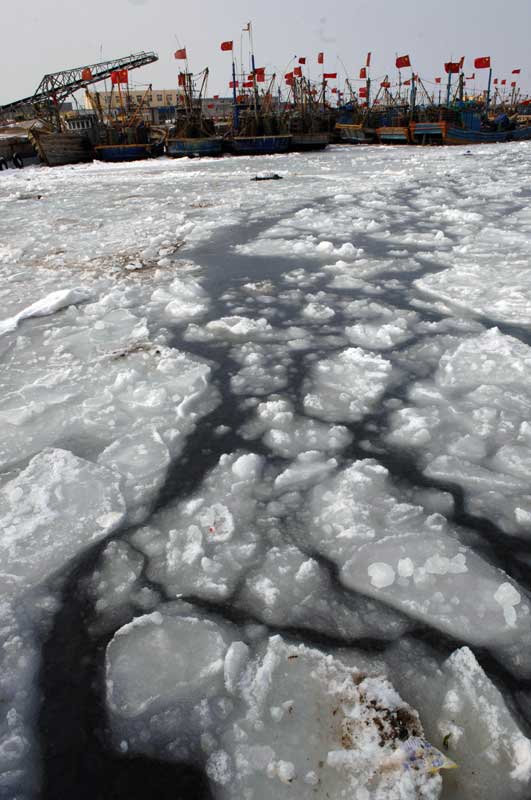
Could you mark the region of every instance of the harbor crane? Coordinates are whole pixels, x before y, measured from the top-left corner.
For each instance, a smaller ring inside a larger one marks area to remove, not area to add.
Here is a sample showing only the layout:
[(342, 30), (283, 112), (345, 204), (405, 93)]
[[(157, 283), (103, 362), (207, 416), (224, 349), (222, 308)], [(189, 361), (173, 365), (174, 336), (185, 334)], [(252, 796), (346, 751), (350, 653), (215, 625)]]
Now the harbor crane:
[(78, 90), (84, 89), (93, 84), (111, 78), (112, 74), (124, 70), (130, 71), (157, 61), (159, 56), (153, 52), (142, 52), (116, 59), (82, 66), (71, 69), (45, 75), (42, 79), (34, 94), (28, 97), (0, 106), (0, 118), (17, 111), (23, 112), (30, 108), (32, 115), (42, 119), (52, 128), (60, 128), (59, 112), (64, 101)]

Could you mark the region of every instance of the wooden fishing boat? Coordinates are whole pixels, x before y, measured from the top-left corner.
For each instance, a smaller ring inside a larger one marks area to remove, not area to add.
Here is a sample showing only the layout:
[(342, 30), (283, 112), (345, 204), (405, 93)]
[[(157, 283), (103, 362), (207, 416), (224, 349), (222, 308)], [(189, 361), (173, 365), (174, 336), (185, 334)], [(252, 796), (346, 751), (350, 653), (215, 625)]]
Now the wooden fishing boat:
[(88, 136), (74, 132), (62, 132), (46, 131), (33, 127), (28, 133), (28, 137), (43, 163), (49, 166), (59, 166), (71, 164), (92, 162), (94, 156), (93, 146)]
[(285, 153), (289, 150), (292, 137), (289, 135), (263, 135), (259, 136), (234, 136), (227, 140), (228, 151), (235, 155), (267, 155)]

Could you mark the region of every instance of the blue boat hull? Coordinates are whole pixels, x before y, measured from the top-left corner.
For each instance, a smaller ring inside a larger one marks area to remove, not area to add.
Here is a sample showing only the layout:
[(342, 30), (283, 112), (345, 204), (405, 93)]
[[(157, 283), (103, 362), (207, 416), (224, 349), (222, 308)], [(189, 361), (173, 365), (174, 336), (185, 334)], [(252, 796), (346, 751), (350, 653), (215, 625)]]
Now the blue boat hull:
[(204, 138), (181, 138), (169, 139), (166, 144), (166, 154), (171, 157), (214, 157), (222, 155), (223, 145), (222, 139), (217, 137), (206, 137)]
[(99, 145), (95, 147), (95, 156), (97, 160), (108, 162), (125, 162), (150, 158), (157, 157), (162, 154), (162, 146), (159, 144), (148, 143), (146, 144), (128, 144), (106, 145)]
[(228, 141), (228, 147), (231, 152), (236, 155), (262, 155), (282, 153), (288, 152), (292, 137), (288, 135), (283, 136), (263, 136), (241, 137), (234, 137)]
[(497, 131), (477, 131), (452, 127), (448, 127), (445, 139), (445, 144), (460, 144), (464, 145), (469, 144), (498, 143), (515, 142), (531, 140), (531, 125), (521, 128), (517, 128), (513, 130)]

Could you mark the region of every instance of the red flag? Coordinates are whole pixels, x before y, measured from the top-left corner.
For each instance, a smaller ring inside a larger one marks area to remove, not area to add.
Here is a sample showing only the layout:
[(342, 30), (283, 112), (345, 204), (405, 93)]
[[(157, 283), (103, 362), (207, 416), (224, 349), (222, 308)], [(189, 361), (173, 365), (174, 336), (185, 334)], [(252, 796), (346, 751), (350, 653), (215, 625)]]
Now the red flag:
[(239, 82), (237, 81), (231, 81), (229, 84), (229, 88), (236, 88), (239, 86)]
[(510, 83), (512, 88), (516, 88), (517, 84), (517, 83), (518, 82), (514, 81)]
[(180, 72), (178, 76), (178, 86), (180, 87), (184, 87), (185, 85), (185, 73)]
[(380, 83), (381, 88), (386, 88), (386, 89), (390, 88), (391, 84), (390, 82), (386, 81), (382, 82)]
[(295, 67), (293, 71), (294, 76), (298, 77), (302, 77), (302, 68), (300, 67)]
[(219, 99), (219, 95), (213, 95), (213, 99), (215, 100)]
[(124, 83), (128, 84), (128, 72), (126, 68), (122, 70), (118, 70), (111, 73), (111, 83), (114, 85)]
[(367, 96), (367, 88), (365, 87), (360, 87), (358, 91), (358, 94), (360, 98), (366, 98)]
[(175, 59), (180, 60), (185, 60), (187, 59), (187, 55), (186, 48), (182, 48), (175, 51), (174, 56)]
[(370, 51), (367, 55), (366, 62), (366, 66), (367, 68), (370, 67), (371, 61), (371, 53)]
[(437, 84), (441, 84), (441, 79), (440, 77), (436, 77), (435, 79), (435, 83)]
[[(475, 74), (474, 72), (471, 76), (467, 76), (466, 79), (467, 80), (475, 80)], [(495, 79), (494, 83), (497, 83), (497, 79)]]
[(399, 57), (396, 58), (396, 69), (400, 69), (412, 66), (411, 65), (410, 58), (408, 54), (403, 56)]
[(333, 80), (337, 79), (337, 73), (324, 73), (323, 76), (324, 79), (329, 79)]
[(292, 72), (286, 73), (284, 77), (285, 77), (286, 80), (292, 80), (294, 76), (293, 70)]
[(215, 105), (213, 103), (209, 103), (208, 105), (207, 103), (207, 108), (210, 109), (214, 109)]
[(459, 73), (460, 69), (460, 62), (448, 62), (444, 64), (445, 73), (450, 74), (455, 74)]
[(306, 57), (302, 57), (298, 59), (299, 63), (299, 64), (304, 65), (306, 64)]
[(232, 51), (233, 49), (233, 41), (226, 41), (221, 43), (221, 51)]
[(252, 80), (250, 81), (246, 81), (242, 83), (243, 88), (253, 88), (254, 84), (254, 81)]
[(92, 72), (90, 68), (84, 68), (81, 74), (82, 80), (87, 81), (92, 79)]
[(516, 75), (521, 73), (521, 69), (513, 69), (512, 72), (512, 74)]
[(331, 92), (336, 94), (338, 93), (338, 89), (335, 87), (333, 88), (332, 88)]
[(265, 72), (265, 67), (263, 68), (258, 68), (255, 70), (255, 74), (256, 80), (258, 83), (264, 83), (266, 79)]
[(476, 58), (474, 61), (474, 67), (477, 69), (490, 68), (491, 64), (490, 59), (490, 57), (479, 57), (481, 58)]
[(502, 79), (501, 81), (501, 85), (506, 85), (506, 79)]
[(409, 80), (405, 80), (403, 83), (404, 86), (408, 86), (411, 85), (411, 80), (407, 79)]
[(364, 67), (360, 69), (359, 79), (364, 80), (367, 78), (367, 71), (365, 67)]
[(321, 52), (318, 54), (317, 63), (320, 64), (324, 64), (324, 54), (325, 53)]
[(496, 78), (493, 80), (493, 84), (496, 85), (498, 84), (498, 78)]

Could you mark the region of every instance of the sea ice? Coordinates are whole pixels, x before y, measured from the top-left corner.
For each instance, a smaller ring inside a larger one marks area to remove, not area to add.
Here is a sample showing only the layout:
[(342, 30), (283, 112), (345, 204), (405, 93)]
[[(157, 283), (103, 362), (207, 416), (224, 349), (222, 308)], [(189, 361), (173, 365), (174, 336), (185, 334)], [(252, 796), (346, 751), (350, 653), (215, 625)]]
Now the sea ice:
[(391, 380), (392, 372), (392, 364), (379, 355), (373, 355), (359, 348), (349, 348), (319, 362), (311, 368), (311, 377), (307, 384), (303, 404), (307, 414), (329, 422), (358, 421), (372, 409), (384, 393)]
[(470, 336), (440, 353), (437, 358), (434, 378), (413, 385), (409, 393), (410, 401), (414, 404), (393, 412), (388, 442), (394, 446), (416, 449), (425, 474), (445, 484), (457, 484), (464, 489), (466, 507), (469, 512), (488, 518), (507, 533), (527, 537), (531, 536), (531, 496), (528, 483), (529, 467), (531, 463), (531, 438), (528, 421), (531, 417), (531, 401), (528, 396), (531, 383), (531, 348), (494, 328), (475, 336)]
[(497, 800), (502, 797), (523, 800), (528, 797), (531, 778), (531, 741), (525, 736), (512, 716), (501, 694), (482, 669), (472, 651), (466, 647), (458, 649), (442, 662), (434, 656), (426, 646), (404, 640), (390, 649), (386, 655), (390, 671), (401, 694), (418, 709), (429, 739), (440, 748), (458, 765), (458, 769), (444, 773), (442, 800), (469, 800), (476, 797), (485, 800)]
[(422, 508), (403, 501), (398, 492), (392, 488), (387, 470), (374, 461), (366, 460), (344, 469), (312, 491), (308, 514), (301, 513), (301, 522), (308, 527), (315, 549), (339, 565), (341, 581), (349, 589), (376, 598), (409, 615), (464, 641), (494, 648), (503, 648), (515, 645), (525, 653), (531, 644), (529, 625), (531, 608), (527, 598), (514, 599), (518, 593), (502, 571), (495, 568), (469, 548), (462, 545), (456, 533), (440, 514), (427, 515)]
[(272, 796), (305, 798), (350, 797), (356, 792), (368, 800), (385, 797), (389, 800), (437, 800), (441, 789), (440, 770), (453, 764), (424, 740), (422, 725), (417, 713), (402, 700), (384, 675), (368, 668), (362, 655), (351, 653), (335, 657), (301, 645), (288, 645), (279, 635), (253, 645), (237, 639), (236, 628), (168, 609), (137, 619), (117, 632), (106, 651), (107, 696), (115, 741), (126, 744), (128, 752), (152, 752), (154, 741), (163, 757), (178, 760), (185, 756), (205, 766), (214, 798), (240, 800), (243, 796), (261, 800)]

